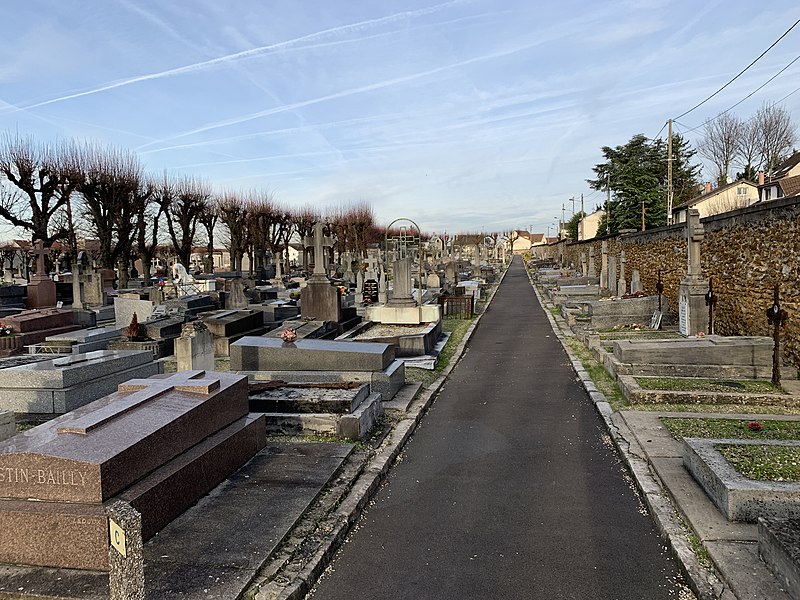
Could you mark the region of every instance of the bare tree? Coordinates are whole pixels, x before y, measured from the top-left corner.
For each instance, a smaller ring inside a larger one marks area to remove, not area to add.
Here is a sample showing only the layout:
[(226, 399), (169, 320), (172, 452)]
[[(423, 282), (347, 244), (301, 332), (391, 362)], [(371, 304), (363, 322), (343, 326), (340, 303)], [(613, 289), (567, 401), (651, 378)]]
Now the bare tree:
[(51, 231), (51, 223), (55, 214), (64, 207), (75, 188), (69, 167), (70, 147), (64, 144), (53, 147), (38, 145), (30, 137), (22, 138), (6, 134), (0, 141), (0, 172), (8, 184), (8, 188), (0, 196), (0, 216), (14, 226), (30, 232), (32, 240), (41, 239), (47, 244), (66, 235), (66, 230), (61, 228)]
[(203, 226), (206, 232), (207, 242), (207, 255), (204, 260), (204, 272), (208, 274), (213, 273), (214, 267), (214, 230), (219, 219), (219, 215), (218, 208), (219, 204), (218, 199), (214, 199), (207, 203), (204, 209), (199, 215), (198, 220)]
[(206, 210), (212, 199), (212, 192), (210, 186), (204, 182), (187, 176), (177, 182), (174, 196), (169, 203), (163, 206), (167, 219), (168, 229), (174, 250), (180, 263), (188, 269), (199, 217)]
[(742, 130), (737, 153), (739, 164), (742, 169), (741, 178), (756, 182), (757, 176), (757, 172), (761, 167), (761, 132), (755, 119), (750, 119), (742, 123)]
[(148, 201), (141, 204), (138, 208), (136, 227), (136, 243), (138, 255), (142, 265), (142, 276), (146, 283), (151, 278), (153, 264), (159, 248), (160, 237), (159, 236), (165, 209), (173, 197), (175, 188), (174, 184), (166, 174), (159, 182), (151, 180), (146, 183), (152, 191)]
[[(320, 220), (321, 216), (317, 210), (310, 206), (306, 206), (295, 211), (293, 218), (296, 232), (300, 240), (301, 252), (301, 266), (304, 272), (308, 270), (308, 255), (305, 249), (304, 242), (305, 237), (313, 235), (313, 228), (315, 223)], [(287, 238), (287, 247), (289, 242)]]
[(248, 214), (248, 207), (243, 194), (229, 191), (222, 194), (217, 201), (217, 208), (220, 222), (224, 224), (228, 231), (228, 248), (231, 258), (231, 270), (236, 271), (241, 271), (242, 265), (242, 259), (247, 249), (249, 235), (247, 230)]
[(119, 267), (120, 285), (124, 287), (127, 283), (127, 272), (132, 256), (132, 249), (135, 239), (139, 212), (142, 204), (146, 204), (152, 193), (152, 188), (146, 184), (139, 160), (131, 151), (87, 143), (76, 148), (77, 190), (80, 194), (82, 213), (99, 242), (98, 263), (103, 267), (111, 269)]
[(709, 160), (714, 165), (716, 181), (720, 187), (727, 184), (731, 166), (739, 151), (743, 129), (743, 122), (733, 114), (726, 112), (718, 115), (712, 120), (706, 120), (704, 127), (704, 136), (697, 146), (699, 154)]
[(772, 104), (764, 103), (755, 115), (754, 120), (761, 134), (761, 151), (763, 168), (770, 177), (773, 169), (783, 160), (787, 151), (791, 149), (797, 138), (795, 125), (791, 122), (791, 114), (785, 107)]

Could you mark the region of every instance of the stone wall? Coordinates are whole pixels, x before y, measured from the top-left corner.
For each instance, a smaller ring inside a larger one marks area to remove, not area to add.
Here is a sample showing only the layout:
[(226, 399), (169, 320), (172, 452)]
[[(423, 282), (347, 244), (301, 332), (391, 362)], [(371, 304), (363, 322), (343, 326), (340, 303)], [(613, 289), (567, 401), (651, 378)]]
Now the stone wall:
[[(789, 319), (783, 333), (786, 361), (800, 367), (800, 198), (795, 197), (766, 203), (702, 219), (706, 234), (701, 249), (703, 275), (711, 279), (718, 301), (715, 313), (715, 332), (725, 335), (772, 335), (772, 328), (767, 324), (766, 311), (772, 304), (774, 283), (780, 284), (781, 306), (788, 311)], [(624, 247), (626, 259), (626, 280), (630, 282), (632, 271), (638, 268), (644, 290), (649, 293), (655, 293), (658, 274), (661, 270), (665, 293), (673, 310), (678, 306), (678, 285), (687, 268), (685, 223), (641, 232), (609, 236), (571, 244), (563, 242), (549, 246), (550, 257), (557, 259), (562, 254), (564, 264), (573, 264), (580, 269), (580, 254), (589, 255), (589, 247), (593, 246), (596, 272), (601, 274), (601, 241), (607, 241), (610, 256), (618, 256)]]

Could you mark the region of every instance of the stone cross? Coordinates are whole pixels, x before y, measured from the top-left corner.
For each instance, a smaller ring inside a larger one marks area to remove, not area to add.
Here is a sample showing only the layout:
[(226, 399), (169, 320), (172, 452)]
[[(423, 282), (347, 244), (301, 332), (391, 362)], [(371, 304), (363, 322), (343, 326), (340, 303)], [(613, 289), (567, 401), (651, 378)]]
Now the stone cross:
[(587, 273), (588, 277), (592, 278), (596, 277), (596, 270), (594, 258), (594, 247), (590, 245), (589, 249), (588, 260), (588, 269)]
[(32, 253), (36, 256), (36, 275), (42, 277), (46, 275), (45, 259), (50, 253), (49, 249), (45, 248), (42, 240), (35, 240), (33, 248), (34, 248)]
[(333, 247), (333, 240), (332, 236), (324, 236), (324, 226), (320, 221), (314, 224), (313, 232), (313, 236), (305, 236), (304, 241), (304, 246), (313, 246), (314, 258), (314, 267), (313, 276), (325, 276), (325, 266), (324, 249)]
[(688, 258), (688, 276), (701, 276), (701, 265), (700, 254), (701, 244), (704, 238), (704, 229), (702, 224), (700, 224), (700, 217), (698, 209), (689, 209), (687, 219), (687, 236)]
[(588, 268), (586, 255), (585, 253), (581, 253), (580, 258), (582, 273), (583, 278), (588, 276)]
[(627, 293), (627, 284), (625, 276), (625, 267), (626, 263), (625, 254), (624, 250), (621, 250), (619, 262), (619, 278), (617, 284), (617, 295), (622, 296)]

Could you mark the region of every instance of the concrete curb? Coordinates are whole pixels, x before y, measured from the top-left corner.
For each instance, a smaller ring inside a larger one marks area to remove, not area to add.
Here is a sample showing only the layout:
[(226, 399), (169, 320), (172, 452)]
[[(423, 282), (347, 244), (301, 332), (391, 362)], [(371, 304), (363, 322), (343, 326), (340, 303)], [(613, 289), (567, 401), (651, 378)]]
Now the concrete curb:
[(646, 460), (633, 435), (621, 419), (614, 420), (614, 412), (603, 393), (598, 391), (581, 361), (572, 351), (566, 337), (574, 337), (571, 332), (565, 333), (551, 312), (545, 308), (545, 302), (528, 271), (528, 277), (541, 307), (545, 312), (554, 333), (567, 354), (574, 369), (604, 422), (610, 436), (623, 459), (648, 509), (653, 516), (657, 529), (665, 539), (685, 576), (688, 584), (699, 600), (716, 600), (722, 597), (725, 587), (716, 576), (701, 564), (692, 547), (678, 512), (669, 499), (668, 494)]
[(484, 314), (488, 311), (495, 292), (509, 271), (507, 267), (501, 278), (492, 288), (492, 295), (483, 312), (476, 317), (453, 354), (448, 365), (437, 380), (411, 403), (406, 417), (396, 423), (374, 456), (367, 464), (330, 519), (330, 532), (315, 553), (289, 584), (277, 595), (266, 596), (259, 594), (249, 596), (261, 600), (302, 600), (309, 592), (333, 559), (336, 552), (344, 542), (352, 527), (360, 518), (365, 508), (386, 477), (392, 465), (405, 447), (450, 374), (462, 357), (468, 343)]

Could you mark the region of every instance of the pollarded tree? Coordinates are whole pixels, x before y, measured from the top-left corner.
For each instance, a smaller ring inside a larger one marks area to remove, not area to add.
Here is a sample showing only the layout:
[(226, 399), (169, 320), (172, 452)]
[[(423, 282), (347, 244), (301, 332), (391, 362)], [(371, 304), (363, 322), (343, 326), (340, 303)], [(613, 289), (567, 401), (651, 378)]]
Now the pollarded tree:
[(207, 275), (213, 273), (214, 267), (214, 231), (219, 218), (218, 206), (219, 206), (218, 198), (216, 197), (204, 207), (206, 208), (200, 213), (198, 220), (203, 226), (206, 232), (207, 244), (207, 255), (204, 260), (204, 271)]
[(248, 210), (247, 203), (242, 193), (227, 191), (216, 199), (219, 221), (226, 226), (228, 234), (228, 248), (231, 258), (231, 270), (240, 272), (242, 268), (242, 258), (247, 250), (249, 235), (247, 228), (248, 220)]
[(138, 255), (142, 265), (142, 276), (145, 282), (149, 281), (152, 273), (152, 266), (160, 245), (160, 235), (162, 223), (165, 212), (164, 206), (168, 205), (175, 192), (175, 185), (165, 173), (160, 181), (149, 180), (147, 184), (152, 190), (152, 194), (147, 202), (142, 204), (138, 207), (136, 227), (136, 243)]
[(132, 255), (132, 247), (135, 240), (139, 213), (142, 206), (146, 205), (153, 191), (144, 176), (138, 158), (130, 151), (86, 143), (76, 147), (76, 190), (80, 195), (80, 206), (82, 214), (99, 243), (99, 249), (97, 259), (100, 266), (111, 269), (120, 266), (120, 285), (124, 286), (127, 282), (127, 271)]
[(39, 145), (30, 137), (22, 138), (5, 134), (0, 141), (0, 173), (3, 179), (0, 183), (4, 188), (0, 198), (0, 216), (14, 226), (30, 232), (31, 240), (42, 239), (48, 246), (53, 240), (66, 236), (67, 230), (62, 228), (51, 231), (51, 225), (55, 215), (64, 208), (75, 188), (71, 170), (71, 159), (72, 145), (60, 144), (54, 147)]
[[(308, 268), (308, 256), (304, 246), (304, 237), (313, 235), (313, 228), (315, 223), (321, 219), (321, 216), (317, 210), (310, 206), (306, 206), (298, 209), (292, 215), (295, 231), (299, 238), (301, 249), (301, 267), (305, 272)], [(288, 255), (288, 245), (289, 241), (287, 238), (286, 245), (286, 250)]]
[(199, 218), (212, 201), (212, 190), (207, 183), (191, 177), (184, 177), (175, 183), (175, 192), (169, 202), (163, 205), (164, 212), (167, 218), (168, 231), (174, 251), (182, 265), (188, 269)]

